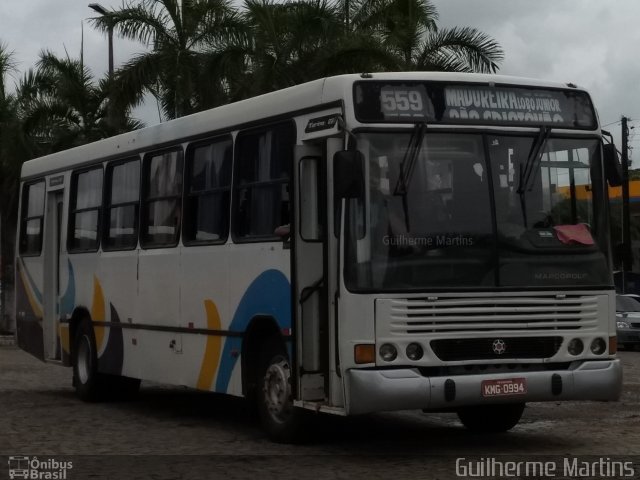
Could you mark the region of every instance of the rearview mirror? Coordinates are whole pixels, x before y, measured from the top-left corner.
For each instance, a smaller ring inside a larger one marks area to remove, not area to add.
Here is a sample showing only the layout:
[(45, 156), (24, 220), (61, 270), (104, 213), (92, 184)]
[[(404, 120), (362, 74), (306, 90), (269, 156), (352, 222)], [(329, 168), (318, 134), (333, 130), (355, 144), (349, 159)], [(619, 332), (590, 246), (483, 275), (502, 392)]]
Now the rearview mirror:
[(617, 150), (613, 143), (603, 144), (603, 160), (605, 175), (610, 186), (618, 186), (622, 185), (622, 177), (621, 164)]
[(337, 198), (361, 198), (364, 193), (364, 156), (360, 151), (354, 150), (336, 152), (334, 156), (333, 170), (334, 186), (334, 193)]

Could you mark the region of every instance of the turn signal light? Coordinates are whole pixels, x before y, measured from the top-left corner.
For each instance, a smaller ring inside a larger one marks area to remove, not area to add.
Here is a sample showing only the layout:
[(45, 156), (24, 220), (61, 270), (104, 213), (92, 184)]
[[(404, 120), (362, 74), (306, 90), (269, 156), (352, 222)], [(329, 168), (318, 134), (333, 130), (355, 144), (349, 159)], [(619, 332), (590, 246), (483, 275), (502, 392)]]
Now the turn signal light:
[(358, 364), (375, 363), (375, 344), (359, 344), (355, 346), (354, 351), (355, 363)]
[(609, 354), (612, 355), (616, 353), (617, 351), (617, 336), (610, 336), (609, 339)]

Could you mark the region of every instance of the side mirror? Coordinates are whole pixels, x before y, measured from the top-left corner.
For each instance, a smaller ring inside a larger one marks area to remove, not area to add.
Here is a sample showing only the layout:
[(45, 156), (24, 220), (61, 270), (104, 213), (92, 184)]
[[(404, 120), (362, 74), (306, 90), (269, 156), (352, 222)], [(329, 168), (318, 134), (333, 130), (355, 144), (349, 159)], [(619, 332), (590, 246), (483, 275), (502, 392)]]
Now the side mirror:
[(621, 164), (618, 153), (614, 144), (613, 143), (603, 144), (603, 160), (605, 175), (610, 186), (619, 186), (623, 184), (622, 177)]
[(364, 194), (364, 156), (360, 151), (354, 150), (340, 151), (335, 153), (333, 166), (334, 188), (334, 193), (337, 198), (361, 198)]

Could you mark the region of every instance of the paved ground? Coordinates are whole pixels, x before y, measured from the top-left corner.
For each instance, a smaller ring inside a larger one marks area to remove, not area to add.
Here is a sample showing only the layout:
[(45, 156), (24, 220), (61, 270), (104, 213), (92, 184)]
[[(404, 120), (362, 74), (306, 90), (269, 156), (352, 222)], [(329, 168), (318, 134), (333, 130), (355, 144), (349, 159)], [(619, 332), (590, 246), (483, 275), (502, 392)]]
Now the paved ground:
[(640, 473), (640, 352), (620, 352), (626, 373), (622, 400), (616, 403), (574, 402), (529, 405), (520, 424), (509, 434), (477, 436), (470, 434), (459, 425), (454, 415), (406, 412), (350, 418), (322, 418), (315, 441), (301, 446), (286, 446), (270, 443), (247, 415), (243, 402), (221, 396), (204, 394), (179, 388), (144, 384), (138, 399), (132, 402), (85, 404), (76, 399), (70, 384), (70, 369), (41, 363), (14, 347), (0, 345), (0, 479), (9, 477), (2, 456), (17, 455), (37, 455), (41, 459), (69, 457), (75, 467), (66, 478), (279, 478), (390, 478), (456, 478), (455, 458), (462, 456), (488, 458), (511, 455), (529, 459), (536, 455), (592, 456), (596, 459), (630, 455)]

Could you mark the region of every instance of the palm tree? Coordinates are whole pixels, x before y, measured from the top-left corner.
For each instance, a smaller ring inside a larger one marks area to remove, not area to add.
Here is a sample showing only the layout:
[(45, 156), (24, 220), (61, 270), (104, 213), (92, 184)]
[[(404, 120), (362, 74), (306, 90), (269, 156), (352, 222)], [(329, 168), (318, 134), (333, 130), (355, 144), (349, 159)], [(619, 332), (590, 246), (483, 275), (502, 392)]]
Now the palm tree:
[(306, 0), (279, 2), (275, 0), (245, 0), (242, 16), (248, 34), (246, 42), (247, 69), (241, 87), (240, 97), (248, 97), (330, 75), (374, 71), (425, 70), (495, 72), (504, 55), (496, 42), (487, 35), (468, 27), (445, 29), (437, 27), (437, 11), (430, 0)]
[(437, 26), (438, 14), (431, 0), (345, 0), (342, 9), (345, 16), (344, 22), (348, 31), (368, 34), (378, 39), (398, 61), (398, 66), (400, 70), (478, 72), (485, 73), (496, 72), (504, 54), (498, 43), (489, 36), (471, 27), (456, 27), (448, 29), (441, 29)]
[(247, 52), (248, 58), (246, 76), (249, 80), (245, 97), (290, 86), (334, 74), (393, 69), (398, 64), (395, 60), (376, 38), (358, 31), (350, 32), (345, 31), (340, 4), (326, 0), (306, 0), (281, 3), (274, 0), (245, 0), (243, 18), (250, 33)]
[(240, 12), (226, 0), (127, 0), (122, 8), (93, 19), (98, 28), (106, 31), (112, 28), (123, 37), (143, 42), (150, 50), (139, 54), (122, 67), (116, 77), (119, 104), (139, 104), (147, 92), (157, 98), (166, 117), (173, 118), (236, 100), (333, 74), (373, 71), (409, 70), (437, 70), (495, 72), (504, 54), (498, 44), (488, 36), (471, 28), (438, 29), (437, 12), (430, 0), (300, 0), (280, 2), (276, 0), (246, 0)]
[(243, 72), (244, 58), (240, 41), (235, 41), (243, 27), (238, 15), (228, 0), (143, 0), (136, 2), (128, 0), (120, 10), (115, 10), (93, 20), (98, 28), (106, 31), (111, 27), (123, 37), (139, 41), (149, 47), (148, 51), (138, 54), (123, 66), (116, 76), (121, 102), (141, 103), (144, 93), (151, 93), (157, 98), (166, 117), (173, 118), (229, 102), (229, 92), (232, 88), (233, 72)]
[(10, 303), (12, 298), (14, 273), (13, 268), (14, 244), (17, 220), (18, 181), (22, 162), (28, 157), (27, 144), (23, 135), (18, 113), (18, 105), (15, 93), (10, 93), (7, 87), (7, 81), (9, 77), (15, 70), (16, 65), (13, 59), (13, 53), (9, 51), (5, 44), (0, 43), (0, 268), (0, 330), (12, 330), (13, 326), (8, 320), (9, 314), (12, 310)]
[(18, 91), (18, 99), (21, 117), (26, 131), (33, 137), (40, 149), (39, 154), (44, 154), (91, 142), (140, 127), (140, 123), (133, 120), (128, 116), (129, 108), (110, 103), (112, 87), (108, 78), (95, 82), (89, 70), (78, 60), (68, 58), (59, 58), (50, 52), (42, 51), (35, 71), (29, 71), (20, 84)]

